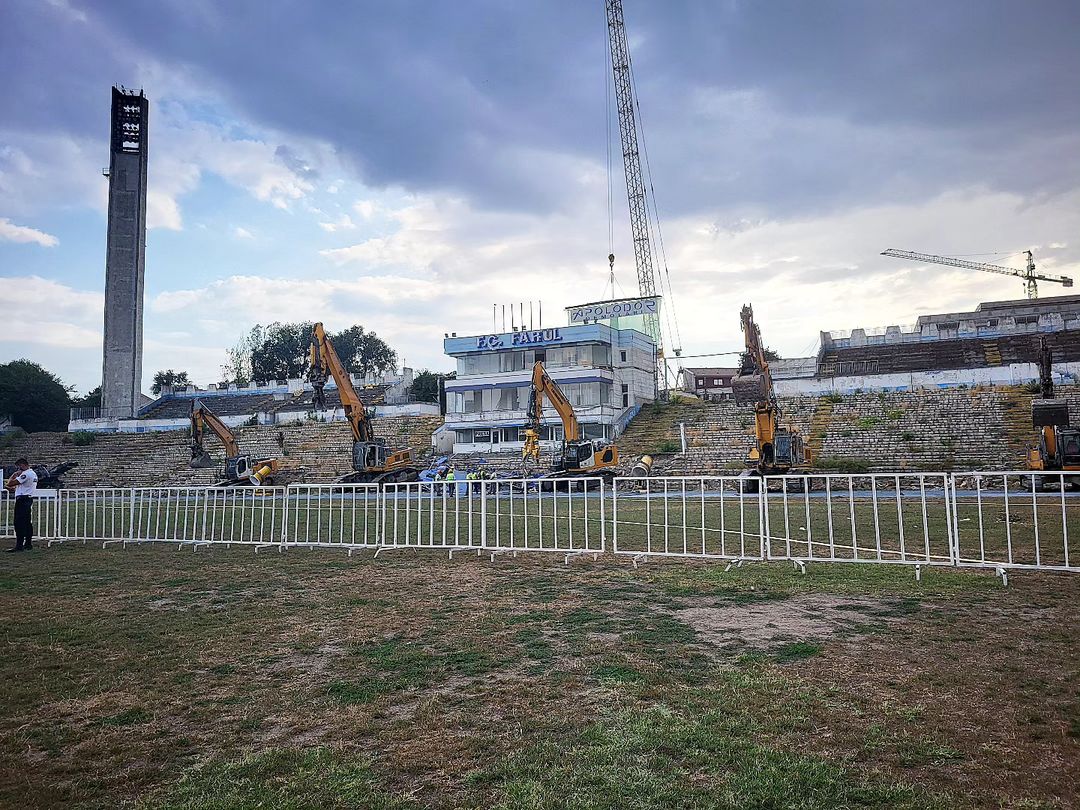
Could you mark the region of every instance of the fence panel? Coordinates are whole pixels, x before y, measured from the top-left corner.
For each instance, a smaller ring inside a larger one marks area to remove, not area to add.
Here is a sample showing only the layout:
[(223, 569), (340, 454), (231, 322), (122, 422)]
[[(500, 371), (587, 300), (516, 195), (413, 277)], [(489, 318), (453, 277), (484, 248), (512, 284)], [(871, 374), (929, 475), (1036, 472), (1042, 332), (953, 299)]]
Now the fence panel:
[(912, 564), (917, 565), (951, 565), (954, 559), (949, 480), (947, 473), (929, 474), (828, 474), (779, 476), (772, 478), (762, 490), (763, 509), (766, 526), (766, 556), (770, 559), (779, 559)]
[(536, 551), (553, 551), (566, 553), (603, 552), (605, 548), (604, 523), (604, 482), (598, 478), (570, 479), (509, 479), (462, 481), (412, 482), (386, 485), (383, 490), (382, 509), (383, 547), (437, 548), (449, 550)]
[[(57, 537), (57, 519), (59, 512), (59, 490), (38, 490), (34, 497), (32, 509), (32, 520), (35, 539), (50, 540)], [(0, 490), (0, 537), (14, 537), (14, 495), (6, 490)]]
[(379, 487), (374, 484), (300, 484), (289, 486), (282, 504), (286, 511), (283, 521), (284, 531), (281, 541), (290, 546), (345, 548), (377, 548), (380, 544), (379, 503)]
[(285, 515), (285, 489), (280, 487), (166, 487), (162, 488), (139, 488), (131, 490), (131, 533), (128, 539), (133, 542), (170, 542), (208, 544), (266, 544), (280, 541)]
[(73, 541), (117, 542), (129, 539), (132, 531), (131, 490), (127, 488), (77, 488), (60, 490), (58, 494), (58, 515), (56, 521), (56, 542)]
[(612, 484), (612, 536), (614, 553), (638, 556), (650, 555), (711, 558), (731, 560), (762, 558), (762, 502), (752, 480), (737, 476), (698, 477), (618, 478)]
[(1052, 570), (1080, 571), (1080, 560), (1075, 549), (1069, 549), (1080, 537), (1080, 493), (1071, 490), (1069, 477), (1062, 473), (1017, 471), (954, 473), (952, 499), (955, 505), (956, 553), (958, 565), (1003, 568), (1034, 568)]

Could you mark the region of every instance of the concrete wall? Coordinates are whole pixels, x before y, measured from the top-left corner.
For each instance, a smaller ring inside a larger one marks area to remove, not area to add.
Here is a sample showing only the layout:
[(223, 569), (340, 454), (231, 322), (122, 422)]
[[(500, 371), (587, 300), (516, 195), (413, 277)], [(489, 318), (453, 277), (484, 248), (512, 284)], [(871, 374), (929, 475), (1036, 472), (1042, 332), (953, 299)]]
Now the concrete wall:
[[(818, 395), (832, 393), (850, 394), (856, 392), (907, 391), (965, 386), (969, 387), (987, 385), (1018, 385), (1039, 379), (1038, 367), (1032, 363), (1015, 363), (1007, 365), (985, 368), (944, 370), (915, 373), (880, 374), (823, 378), (809, 377), (774, 380), (778, 396)], [(1080, 363), (1055, 363), (1053, 367), (1055, 383), (1074, 383), (1080, 380)]]
[(147, 135), (148, 103), (143, 94), (133, 95), (113, 87), (105, 294), (103, 355), (102, 416), (114, 418), (127, 418), (135, 415), (141, 399), (147, 170)]

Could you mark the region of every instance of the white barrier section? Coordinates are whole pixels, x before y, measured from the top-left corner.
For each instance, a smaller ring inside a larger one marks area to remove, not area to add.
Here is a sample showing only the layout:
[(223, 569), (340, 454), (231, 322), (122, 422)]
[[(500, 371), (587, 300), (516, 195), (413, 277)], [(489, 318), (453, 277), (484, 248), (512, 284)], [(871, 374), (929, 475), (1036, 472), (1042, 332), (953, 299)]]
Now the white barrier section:
[(60, 490), (58, 494), (58, 510), (56, 538), (53, 542), (75, 541), (118, 542), (130, 538), (132, 525), (131, 518), (132, 497), (130, 488), (80, 488)]
[(639, 556), (655, 555), (685, 557), (689, 556), (733, 560), (761, 559), (763, 554), (761, 500), (753, 481), (737, 476), (706, 477), (618, 478), (612, 484), (612, 538), (615, 553)]
[(767, 558), (774, 559), (891, 563), (922, 565), (952, 565), (954, 560), (948, 474), (828, 474), (777, 476), (769, 479), (762, 492)]
[(953, 474), (952, 499), (955, 505), (957, 534), (957, 565), (1005, 568), (1031, 568), (1080, 572), (1080, 561), (1075, 546), (1080, 537), (1080, 493), (1072, 490), (1070, 476), (1061, 473), (1020, 471), (1016, 472), (978, 472)]
[(185, 488), (143, 488), (131, 490), (131, 532), (127, 542), (171, 542), (201, 544), (221, 543), (264, 544), (279, 541), (284, 525), (285, 503), (285, 489), (280, 487), (253, 487)]
[[(35, 539), (52, 540), (58, 536), (57, 521), (59, 510), (58, 490), (38, 490), (34, 497), (32, 508), (32, 520)], [(6, 490), (0, 490), (0, 537), (14, 537), (14, 495)]]
[(569, 554), (603, 552), (605, 548), (604, 481), (598, 478), (569, 479), (509, 479), (462, 481), (412, 482), (385, 485), (382, 495), (382, 545), (387, 548), (435, 548), (447, 550), (532, 551), (554, 551)]
[(281, 541), (288, 546), (346, 548), (377, 548), (380, 544), (379, 507), (379, 490), (376, 484), (303, 484), (289, 486), (284, 497), (286, 513), (282, 525)]

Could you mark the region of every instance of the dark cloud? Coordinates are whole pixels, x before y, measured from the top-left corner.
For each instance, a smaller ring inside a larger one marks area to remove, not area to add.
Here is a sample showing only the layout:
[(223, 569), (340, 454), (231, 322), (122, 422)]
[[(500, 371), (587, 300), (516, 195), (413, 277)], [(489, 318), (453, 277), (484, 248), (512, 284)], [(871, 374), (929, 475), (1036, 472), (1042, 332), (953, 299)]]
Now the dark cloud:
[(301, 179), (314, 182), (320, 178), (320, 172), (309, 161), (301, 157), (289, 146), (282, 144), (275, 149), (275, 157), (287, 168)]
[[(1080, 183), (1079, 137), (1080, 5), (1070, 0), (930, 2), (926, 0), (741, 2), (628, 0), (626, 14), (661, 210), (670, 214), (701, 210), (748, 209), (771, 216), (792, 216), (875, 201), (925, 198), (949, 187), (980, 185), (1028, 194), (1058, 192)], [(142, 79), (141, 66), (154, 61), (219, 95), (244, 119), (296, 136), (325, 140), (366, 183), (461, 193), (481, 206), (534, 210), (555, 210), (568, 195), (581, 193), (579, 173), (566, 157), (605, 160), (606, 28), (601, 0), (526, 4), (481, 0), (467, 3), (395, 2), (320, 4), (242, 0), (225, 4), (121, 0), (86, 7), (86, 22), (51, 7), (16, 1), (0, 11), (0, 65), (6, 77), (0, 97), (12, 128), (104, 133), (108, 83)], [(302, 176), (317, 169), (284, 145), (277, 157)]]

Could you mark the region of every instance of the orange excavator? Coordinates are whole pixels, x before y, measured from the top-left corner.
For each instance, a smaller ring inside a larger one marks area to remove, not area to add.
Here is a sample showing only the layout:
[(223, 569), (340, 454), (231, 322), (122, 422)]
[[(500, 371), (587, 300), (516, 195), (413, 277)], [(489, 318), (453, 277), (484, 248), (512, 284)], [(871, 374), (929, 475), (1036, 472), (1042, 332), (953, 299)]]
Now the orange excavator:
[(755, 491), (758, 479), (772, 475), (805, 474), (812, 462), (811, 453), (799, 431), (791, 426), (781, 426), (782, 411), (778, 403), (759, 327), (754, 320), (752, 306), (743, 306), (741, 313), (741, 326), (744, 336), (745, 351), (740, 371), (732, 380), (733, 395), (737, 405), (753, 405), (755, 417), (755, 443), (748, 456), (748, 468), (741, 475), (753, 479), (746, 491)]
[(419, 470), (413, 465), (412, 449), (389, 449), (384, 440), (375, 437), (370, 414), (355, 390), (347, 370), (341, 361), (320, 322), (314, 324), (310, 349), (308, 378), (314, 389), (313, 404), (319, 411), (326, 408), (324, 388), (327, 381), (332, 377), (336, 383), (339, 399), (352, 430), (353, 438), (352, 465), (354, 472), (338, 479), (338, 483), (391, 483), (417, 480)]
[(241, 453), (236, 437), (229, 427), (200, 400), (195, 400), (192, 404), (190, 415), (190, 437), (191, 459), (188, 465), (194, 469), (215, 467), (216, 463), (205, 449), (204, 440), (207, 428), (214, 433), (222, 443), (226, 454), (226, 478), (218, 486), (272, 485), (274, 477), (281, 465), (278, 459), (254, 459)]
[(549, 476), (554, 478), (592, 476), (614, 477), (619, 458), (618, 447), (603, 440), (583, 439), (581, 426), (572, 406), (555, 381), (549, 377), (542, 362), (538, 361), (534, 364), (522, 458), (525, 466), (533, 466), (541, 460), (540, 434), (545, 396), (550, 401), (562, 420), (564, 439), (560, 454), (555, 458)]

